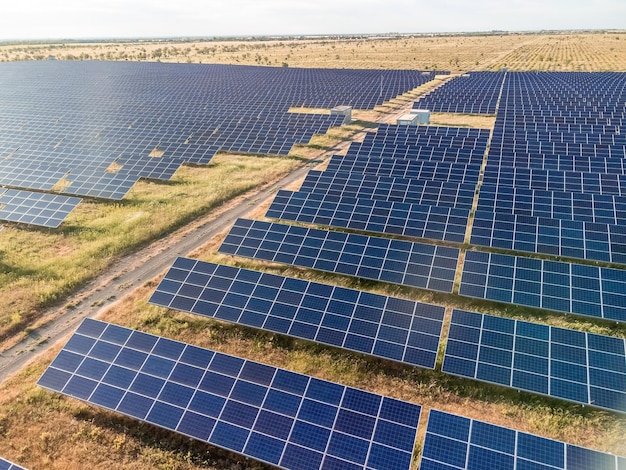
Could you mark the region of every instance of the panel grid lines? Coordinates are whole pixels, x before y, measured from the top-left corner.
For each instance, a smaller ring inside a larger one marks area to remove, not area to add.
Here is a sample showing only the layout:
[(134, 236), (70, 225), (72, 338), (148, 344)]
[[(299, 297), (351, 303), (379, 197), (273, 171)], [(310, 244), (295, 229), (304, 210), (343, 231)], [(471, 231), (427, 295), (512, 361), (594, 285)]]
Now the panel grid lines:
[(223, 448), (287, 469), (307, 470), (336, 465), (349, 468), (409, 469), (411, 462), (421, 407), (416, 405), (251, 361), (87, 318), (83, 322), (39, 380), (40, 386)]
[(468, 251), (465, 258), (459, 294), (465, 296), (587, 316), (626, 323), (626, 270), (607, 268), (594, 266), (473, 251)]
[(626, 339), (588, 333), (458, 310), (454, 310), (451, 323), (442, 370), (447, 373), (532, 392), (619, 412), (626, 413)]
[(606, 453), (584, 448), (547, 438), (432, 409), (429, 413), (427, 428), (419, 470), (446, 470), (495, 468), (502, 469), (543, 469), (548, 470), (585, 469), (622, 470), (623, 458)]
[(446, 208), (436, 206), (359, 198), (340, 197), (312, 192), (298, 192), (279, 190), (265, 216), (271, 218), (372, 232), (394, 234), (417, 238), (423, 238), (462, 243), (464, 241), (469, 211), (464, 209)]
[(157, 287), (150, 300), (153, 304), (296, 337), (408, 364), (434, 369), (445, 311), (443, 307), (302, 280), (183, 258), (179, 258)]
[(222, 253), (276, 262), (397, 284), (446, 292), (452, 292), (459, 253), (459, 249), (376, 237), (300, 227), (288, 225), (243, 219), (238, 219), (220, 247), (218, 251)]

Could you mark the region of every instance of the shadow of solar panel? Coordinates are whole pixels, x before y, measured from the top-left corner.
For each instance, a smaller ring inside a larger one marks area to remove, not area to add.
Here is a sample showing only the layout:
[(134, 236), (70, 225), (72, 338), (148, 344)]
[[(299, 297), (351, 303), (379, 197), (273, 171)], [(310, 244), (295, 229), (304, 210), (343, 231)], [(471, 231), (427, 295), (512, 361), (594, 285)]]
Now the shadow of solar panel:
[(447, 207), (455, 207), (461, 209), (472, 209), (476, 185), (472, 183), (465, 183), (388, 177), (355, 173), (339, 172), (324, 172), (312, 170), (307, 175), (299, 191), (313, 192), (341, 197), (349, 197), (432, 205)]
[(472, 244), (496, 248), (547, 254), (574, 258), (587, 259), (622, 264), (626, 263), (626, 227), (622, 226), (578, 221), (571, 221), (500, 213), (487, 210), (476, 210), (474, 217), (471, 239)]
[(247, 360), (94, 320), (86, 319), (80, 326), (38, 381), (40, 386), (243, 455), (287, 469), (352, 468), (409, 469), (421, 410), (420, 406)]
[(624, 339), (581, 332), (458, 310), (454, 310), (452, 317), (442, 371), (452, 374), (581, 403), (619, 412), (626, 413), (626, 345)]
[(417, 238), (423, 238), (461, 243), (464, 242), (469, 214), (468, 210), (427, 205), (385, 201), (361, 198), (338, 197), (312, 192), (296, 192), (280, 190), (274, 199), (265, 216), (272, 218), (373, 232), (401, 235)]
[(622, 270), (570, 263), (535, 259), (506, 255), (467, 251), (465, 258), (459, 294), (465, 296), (594, 317), (619, 322), (626, 322), (626, 271)]
[(76, 207), (81, 202), (80, 198), (71, 197), (32, 192), (12, 189), (5, 190), (3, 193), (0, 188), (0, 220), (40, 226), (51, 228), (57, 228)]
[(18, 465), (11, 462), (2, 458), (0, 458), (0, 470), (25, 470), (24, 467), (18, 466)]
[(298, 266), (379, 281), (445, 292), (452, 291), (459, 253), (458, 249), (376, 237), (323, 230), (243, 219), (238, 219), (220, 247), (218, 251), (222, 253)]
[(154, 292), (149, 302), (154, 304), (317, 342), (413, 365), (434, 369), (445, 309), (437, 306), (275, 275), (183, 258), (178, 258)]
[(613, 455), (510, 429), (432, 409), (429, 413), (428, 422), (419, 470), (506, 468), (531, 469), (559, 469), (563, 470), (586, 469), (620, 470), (623, 458)]

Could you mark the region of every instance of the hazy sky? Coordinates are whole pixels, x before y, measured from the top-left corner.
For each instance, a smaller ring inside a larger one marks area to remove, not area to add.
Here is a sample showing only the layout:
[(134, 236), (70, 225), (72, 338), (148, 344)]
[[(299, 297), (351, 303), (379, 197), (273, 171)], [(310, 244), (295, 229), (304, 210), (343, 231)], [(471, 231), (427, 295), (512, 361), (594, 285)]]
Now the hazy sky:
[(308, 34), (441, 32), (503, 30), (576, 29), (626, 29), (626, 0), (310, 0), (154, 0), (5, 0), (0, 7), (0, 39), (151, 37)]

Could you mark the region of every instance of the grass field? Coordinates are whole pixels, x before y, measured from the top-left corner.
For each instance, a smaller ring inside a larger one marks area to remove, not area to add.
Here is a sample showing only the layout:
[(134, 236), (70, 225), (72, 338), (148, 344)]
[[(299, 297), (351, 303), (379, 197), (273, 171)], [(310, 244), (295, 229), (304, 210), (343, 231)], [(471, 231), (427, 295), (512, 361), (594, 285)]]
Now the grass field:
[[(121, 203), (83, 202), (58, 231), (6, 227), (0, 236), (0, 339), (27, 330), (45, 306), (62, 303), (67, 294), (128, 252), (218, 208), (237, 195), (293, 169), (304, 158), (309, 158), (374, 123), (362, 122), (314, 139), (313, 146), (296, 148), (293, 158), (219, 156), (206, 168), (181, 168), (170, 183), (140, 182)], [(104, 320), (346, 384), (431, 407), (626, 456), (626, 416), (452, 377), (437, 371), (426, 371), (314, 344), (151, 306), (146, 302), (157, 283), (152, 280), (105, 312)], [(505, 66), (512, 70), (626, 70), (626, 33), (588, 34), (416, 37), (384, 39), (170, 43), (91, 44), (0, 46), (0, 60), (29, 60), (54, 55), (59, 59), (150, 60), (283, 66), (434, 69), (447, 70), (498, 70)], [(57, 346), (0, 386), (0, 455), (34, 469), (109, 468), (122, 469), (265, 469), (269, 467), (130, 419), (40, 389), (34, 384), (61, 346)], [(215, 252), (221, 241), (218, 237), (192, 255), (199, 258), (448, 306), (467, 309), (626, 338), (626, 327), (511, 306), (504, 306), (446, 295), (219, 255)], [(433, 123), (492, 127), (493, 117), (433, 114)], [(411, 94), (389, 105), (355, 115), (364, 121), (385, 120), (385, 113), (411, 101)], [(252, 217), (263, 218), (263, 206)]]
[(388, 38), (275, 40), (184, 42), (152, 42), (85, 44), (0, 45), (0, 61), (44, 59), (52, 55), (61, 60), (122, 60), (203, 63), (219, 63), (276, 66), (339, 68), (376, 68), (465, 71), (470, 70), (497, 70), (506, 66), (509, 70), (626, 71), (626, 32), (574, 34), (509, 34), (482, 36), (476, 35), (436, 36), (401, 36)]

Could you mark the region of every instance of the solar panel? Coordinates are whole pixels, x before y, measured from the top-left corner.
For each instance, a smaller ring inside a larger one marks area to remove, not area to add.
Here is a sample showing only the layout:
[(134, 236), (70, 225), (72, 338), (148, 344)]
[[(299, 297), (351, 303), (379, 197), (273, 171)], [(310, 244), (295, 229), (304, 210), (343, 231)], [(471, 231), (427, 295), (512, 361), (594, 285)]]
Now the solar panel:
[(81, 202), (80, 198), (46, 194), (12, 189), (4, 190), (0, 187), (0, 220), (15, 222), (52, 228), (57, 228), (74, 209)]
[(237, 219), (218, 251), (222, 253), (287, 264), (379, 281), (445, 292), (452, 292), (459, 253), (459, 249), (369, 236), (242, 219)]
[(221, 353), (95, 320), (85, 319), (38, 381), (40, 386), (243, 455), (287, 469), (350, 468), (409, 469), (421, 410), (420, 406)]
[(445, 308), (437, 306), (302, 280), (183, 258), (178, 258), (157, 287), (150, 300), (153, 304), (266, 330), (426, 368), (434, 369)]
[(458, 310), (453, 310), (452, 318), (442, 370), (447, 373), (564, 399), (578, 403), (626, 413), (626, 344), (624, 339), (571, 330)]
[(426, 180), (454, 181), (463, 182), (477, 182), (482, 164), (478, 163), (467, 164), (392, 158), (379, 158), (345, 159), (340, 156), (336, 156), (331, 159), (326, 170), (327, 173), (334, 172), (363, 173), (371, 175), (405, 178), (416, 178)]
[(465, 258), (459, 294), (465, 296), (588, 316), (626, 323), (626, 270), (606, 268), (587, 265), (527, 258), (516, 256), (467, 251)]
[(471, 239), (471, 244), (496, 248), (545, 254), (615, 263), (626, 264), (626, 226), (614, 225), (507, 214), (484, 210), (476, 210), (474, 217)]
[(588, 469), (623, 470), (624, 458), (523, 432), (463, 417), (433, 409), (429, 413), (428, 422), (419, 470), (452, 470), (456, 469), (481, 470), (486, 468), (501, 469), (540, 469), (581, 470)]
[(25, 470), (24, 467), (19, 466), (9, 461), (2, 458), (0, 458), (0, 470)]
[(307, 175), (301, 186), (300, 191), (323, 193), (336, 196), (375, 199), (379, 200), (434, 205), (445, 207), (455, 207), (461, 209), (472, 209), (476, 187), (475, 183), (464, 183), (404, 178), (385, 177), (355, 173), (337, 172), (324, 172), (312, 170)]
[(585, 193), (561, 192), (483, 184), (480, 189), (477, 208), (505, 213), (565, 220), (572, 220), (617, 225), (626, 225), (626, 198), (622, 196)]
[(427, 205), (385, 201), (361, 198), (341, 197), (313, 192), (296, 192), (279, 190), (265, 216), (271, 218), (338, 227), (364, 231), (392, 234), (462, 243), (464, 242), (469, 214), (468, 210)]

